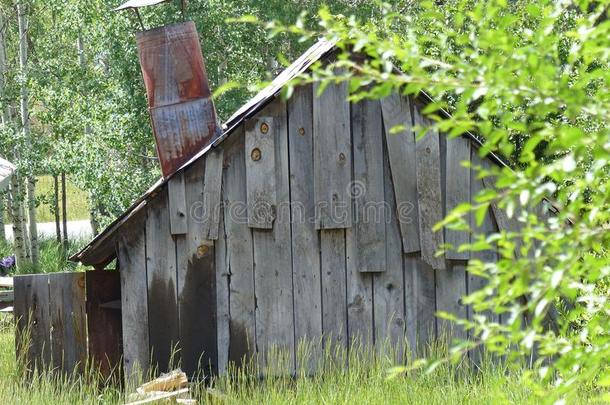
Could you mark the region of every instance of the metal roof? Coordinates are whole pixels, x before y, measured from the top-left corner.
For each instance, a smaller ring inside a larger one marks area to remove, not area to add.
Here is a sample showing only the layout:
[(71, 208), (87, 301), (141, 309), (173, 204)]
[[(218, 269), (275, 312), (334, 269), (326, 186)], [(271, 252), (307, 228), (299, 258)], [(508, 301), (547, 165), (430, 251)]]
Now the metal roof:
[(154, 5), (169, 1), (170, 0), (128, 0), (128, 1), (117, 7), (117, 8), (113, 9), (113, 11), (118, 11), (126, 9), (131, 9), (129, 8), (135, 9), (143, 7), (148, 6)]

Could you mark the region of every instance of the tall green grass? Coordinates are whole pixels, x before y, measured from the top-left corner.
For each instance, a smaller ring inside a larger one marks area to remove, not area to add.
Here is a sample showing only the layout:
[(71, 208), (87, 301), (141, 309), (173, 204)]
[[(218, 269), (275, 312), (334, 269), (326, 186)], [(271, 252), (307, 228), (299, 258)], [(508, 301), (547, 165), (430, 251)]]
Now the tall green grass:
[[(69, 255), (77, 251), (87, 242), (83, 240), (70, 240), (67, 251), (64, 251), (61, 244), (54, 239), (42, 239), (40, 242), (40, 262), (38, 267), (24, 266), (19, 269), (13, 268), (9, 275), (20, 274), (43, 273), (48, 273), (70, 271), (74, 271), (77, 267), (76, 263), (68, 261)], [(0, 258), (13, 254), (11, 245), (0, 241)]]

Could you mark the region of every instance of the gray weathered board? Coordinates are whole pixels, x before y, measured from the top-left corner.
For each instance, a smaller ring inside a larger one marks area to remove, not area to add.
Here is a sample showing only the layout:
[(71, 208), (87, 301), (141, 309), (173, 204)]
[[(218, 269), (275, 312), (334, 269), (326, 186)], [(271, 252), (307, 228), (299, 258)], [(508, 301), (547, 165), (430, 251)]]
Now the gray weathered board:
[[(351, 205), (349, 193), (351, 184), (351, 151), (350, 128), (350, 110), (347, 98), (347, 82), (336, 85), (329, 85), (321, 95), (313, 100), (314, 193), (316, 202), (316, 229), (335, 229), (351, 227), (352, 221)], [(314, 93), (317, 93), (319, 84), (314, 84)]]
[(155, 366), (162, 372), (169, 370), (172, 366), (170, 361), (179, 339), (179, 333), (177, 299), (176, 246), (170, 231), (167, 188), (150, 202), (146, 224), (146, 265), (148, 289), (149, 339), (152, 362), (151, 366)]
[(188, 212), (188, 208), (186, 202), (186, 195), (184, 173), (180, 172), (175, 175), (168, 182), (169, 212), (171, 235), (179, 235), (186, 234), (188, 230), (188, 222), (187, 218)]
[(410, 99), (397, 94), (393, 94), (381, 100), (382, 111), (386, 142), (389, 158), (396, 202), (396, 209), (400, 225), (403, 250), (406, 254), (420, 251), (419, 224), (415, 136), (413, 132), (413, 125)]
[[(446, 195), (445, 208), (447, 215), (456, 207), (461, 204), (470, 202), (470, 169), (463, 166), (463, 162), (470, 162), (470, 157), (471, 141), (463, 137), (459, 137), (446, 140), (446, 161), (445, 193)], [(445, 242), (453, 247), (446, 250), (445, 255), (446, 259), (459, 260), (469, 260), (469, 254), (468, 250), (458, 251), (459, 246), (469, 243), (469, 235), (467, 231), (445, 229)], [(465, 219), (467, 223), (471, 222), (468, 214)]]
[(322, 336), (320, 253), (319, 235), (311, 218), (315, 218), (315, 206), (313, 178), (313, 113), (312, 108), (313, 90), (311, 85), (297, 87), (288, 102), (288, 133), (290, 172), (290, 189), (292, 228), (292, 257), (294, 292), (295, 344), (311, 346), (306, 366), (296, 363), (297, 370), (305, 369), (310, 372), (315, 369), (321, 355), (319, 346), (311, 343), (319, 342)]
[(203, 182), (203, 211), (201, 212), (203, 225), (203, 239), (214, 240), (218, 239), (221, 205), (221, 195), (223, 162), (224, 158), (224, 149), (220, 147), (214, 149), (206, 155), (205, 162), (205, 176)]
[[(276, 371), (283, 373), (294, 371), (294, 331), (292, 266), (290, 204), (288, 142), (286, 105), (282, 100), (276, 99), (261, 112), (264, 121), (271, 117), (269, 130), (267, 135), (276, 137), (272, 143), (274, 149), (268, 153), (275, 153), (274, 170), (269, 175), (275, 177), (277, 213), (277, 217), (272, 230), (253, 228), (253, 241), (255, 270), (256, 322), (256, 337), (257, 347), (261, 356), (259, 358), (261, 366), (276, 364), (288, 369)], [(289, 355), (281, 364), (266, 358), (273, 350), (283, 357)], [(268, 370), (266, 374), (275, 373), (275, 370)]]
[(277, 199), (276, 192), (277, 188), (276, 179), (276, 160), (275, 143), (282, 123), (274, 122), (274, 118), (270, 116), (260, 116), (246, 122), (245, 147), (247, 198), (248, 210), (248, 225), (252, 228), (271, 229), (276, 216)]
[(147, 292), (148, 288), (146, 275), (146, 249), (145, 218), (143, 214), (133, 217), (130, 221), (129, 226), (124, 227), (118, 239), (118, 245), (117, 252), (120, 271), (121, 287), (122, 326), (123, 336), (123, 360), (126, 379), (131, 380), (141, 373), (147, 375), (149, 368), (149, 320)]
[(417, 187), (419, 215), (419, 228), (421, 253), (422, 259), (434, 269), (445, 269), (444, 256), (438, 256), (437, 252), (444, 243), (443, 231), (433, 231), (434, 226), (443, 219), (443, 210), (441, 190), (441, 167), (439, 137), (437, 130), (432, 127), (432, 123), (427, 119), (423, 117), (419, 109), (414, 108), (414, 122), (416, 130), (420, 131), (426, 129), (425, 134), (417, 139), (416, 143)]

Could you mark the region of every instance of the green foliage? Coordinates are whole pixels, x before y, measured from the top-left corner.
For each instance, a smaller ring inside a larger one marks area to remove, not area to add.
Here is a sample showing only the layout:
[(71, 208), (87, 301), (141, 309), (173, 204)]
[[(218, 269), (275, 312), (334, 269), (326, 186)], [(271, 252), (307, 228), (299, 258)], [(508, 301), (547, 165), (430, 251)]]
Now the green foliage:
[[(610, 302), (608, 293), (610, 230), (610, 191), (608, 187), (610, 156), (608, 123), (610, 116), (609, 69), (610, 23), (607, 19), (608, 2), (505, 1), (497, 0), (484, 2), (457, 0), (442, 2), (414, 2), (401, 9), (380, 3), (378, 17), (366, 20), (335, 15), (325, 8), (319, 11), (320, 30), (307, 30), (301, 21), (288, 27), (276, 22), (266, 25), (273, 33), (290, 32), (308, 39), (323, 33), (329, 39), (336, 40), (339, 52), (334, 63), (320, 67), (298, 81), (350, 81), (351, 99), (384, 97), (394, 91), (415, 95), (425, 90), (435, 101), (424, 110), (442, 133), (452, 137), (471, 130), (482, 140), (481, 156), (497, 150), (515, 170), (506, 167), (476, 168), (496, 189), (483, 191), (471, 204), (460, 206), (439, 226), (466, 227), (463, 217), (471, 211), (479, 220), (492, 204), (505, 211), (515, 226), (463, 247), (446, 247), (477, 251), (497, 244), (502, 257), (495, 263), (469, 262), (469, 272), (487, 278), (489, 286), (465, 299), (478, 313), (493, 311), (507, 321), (502, 323), (484, 315), (457, 321), (471, 331), (474, 341), (453, 353), (457, 362), (471, 346), (484, 344), (488, 350), (517, 360), (536, 352), (540, 373), (531, 373), (531, 382), (557, 386), (551, 395), (544, 393), (539, 399), (550, 402), (575, 399), (579, 388), (591, 384), (607, 388), (610, 352)], [(353, 51), (362, 54), (367, 58), (353, 58)], [(450, 110), (451, 118), (441, 110)]]

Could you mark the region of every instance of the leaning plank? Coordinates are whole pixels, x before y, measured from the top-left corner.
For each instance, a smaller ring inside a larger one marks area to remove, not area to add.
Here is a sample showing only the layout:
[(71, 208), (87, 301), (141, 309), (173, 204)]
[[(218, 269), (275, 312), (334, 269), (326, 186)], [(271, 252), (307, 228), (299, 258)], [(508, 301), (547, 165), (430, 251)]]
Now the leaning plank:
[[(311, 85), (297, 87), (288, 102), (288, 127), (290, 178), (290, 188), (292, 228), (292, 258), (294, 289), (295, 333), (295, 344), (310, 346), (306, 367), (302, 366), (297, 358), (297, 370), (305, 369), (310, 372), (316, 369), (320, 355), (320, 341), (322, 334), (322, 320), (320, 274), (320, 245), (319, 236), (311, 219), (315, 217), (315, 207), (313, 177), (313, 119), (312, 110), (313, 90)], [(297, 353), (303, 352), (297, 349)]]
[(379, 100), (365, 100), (352, 105), (351, 111), (353, 146), (354, 183), (351, 191), (354, 205), (354, 230), (353, 234), (355, 246), (353, 259), (357, 270), (363, 272), (383, 272), (386, 268), (386, 259), (384, 246), (386, 237), (386, 216), (384, 192), (383, 155), (383, 127), (381, 119), (381, 106)]
[(332, 346), (346, 348), (347, 343), (346, 294), (345, 240), (345, 230), (337, 229), (339, 230), (324, 230), (320, 231), (321, 254), (322, 294), (322, 306), (323, 312), (322, 317), (324, 340)]
[[(186, 235), (176, 237), (177, 279), (180, 352), (182, 360), (181, 368), (191, 377), (203, 377), (217, 373), (217, 338), (215, 333), (216, 327), (216, 283), (214, 241), (206, 239), (198, 218), (194, 215), (188, 215), (188, 231)], [(187, 206), (192, 207), (202, 206), (204, 197), (204, 160), (200, 159), (187, 169), (184, 175), (186, 188), (186, 200)]]
[[(278, 211), (273, 230), (253, 229), (253, 237), (255, 272), (256, 317), (257, 345), (262, 366), (279, 365), (279, 370), (268, 369), (267, 374), (292, 372), (294, 368), (294, 322), (292, 278), (291, 225), (289, 174), (288, 143), (286, 104), (277, 98), (260, 113), (265, 117), (273, 116), (268, 135), (274, 136), (275, 170), (271, 175), (275, 177)], [(272, 359), (268, 358), (273, 350), (281, 359)], [(262, 118), (258, 121), (266, 121), (268, 118)]]
[(70, 374), (76, 370), (83, 371), (86, 361), (87, 353), (85, 307), (85, 273), (55, 273), (49, 275), (50, 303), (52, 333), (53, 365), (65, 373)]
[[(470, 202), (470, 168), (462, 166), (463, 162), (470, 162), (470, 157), (471, 141), (463, 137), (459, 137), (446, 140), (446, 162), (445, 191), (446, 195), (445, 206), (445, 212), (448, 214), (456, 207), (461, 204)], [(445, 229), (445, 242), (453, 247), (445, 251), (445, 256), (447, 259), (460, 260), (469, 260), (469, 254), (468, 250), (460, 252), (458, 250), (459, 246), (469, 243), (469, 235), (467, 231), (461, 231)], [(469, 214), (466, 218), (468, 224), (470, 220)]]
[(203, 210), (202, 214), (203, 230), (203, 239), (216, 240), (218, 237), (221, 206), (221, 198), (222, 176), (224, 154), (222, 148), (218, 147), (209, 152), (206, 156), (205, 161), (205, 176), (203, 182)]
[(147, 376), (149, 368), (149, 320), (146, 272), (146, 258), (145, 215), (144, 211), (130, 219), (130, 223), (122, 227), (118, 240), (117, 254), (120, 271), (121, 293), (121, 308), (124, 372), (127, 381), (133, 384), (142, 376)]
[[(403, 260), (402, 243), (400, 231), (400, 225), (396, 213), (393, 209), (388, 209), (386, 213), (385, 227), (386, 241), (383, 251), (386, 257), (386, 271), (375, 275), (373, 282), (374, 286), (374, 298), (375, 340), (379, 350), (391, 357), (396, 361), (401, 361), (404, 353), (406, 317), (405, 308), (405, 298), (410, 297), (406, 289), (405, 277), (410, 278), (412, 273), (403, 271)], [(396, 203), (387, 149), (384, 148), (383, 164), (384, 174), (384, 199), (387, 207), (394, 207)]]
[(188, 229), (187, 218), (188, 212), (188, 208), (186, 203), (184, 173), (180, 172), (174, 176), (168, 181), (169, 211), (171, 234), (174, 235), (186, 234)]
[(245, 146), (246, 178), (248, 213), (248, 225), (252, 228), (271, 229), (276, 216), (277, 201), (276, 196), (276, 157), (275, 148), (276, 136), (282, 123), (275, 123), (273, 117), (267, 116), (259, 116), (246, 122)]
[(255, 333), (254, 269), (252, 239), (252, 233), (247, 224), (246, 195), (246, 174), (244, 148), (244, 132), (243, 127), (236, 129), (237, 133), (226, 141), (225, 148), (225, 169), (223, 182), (224, 214), (226, 237), (226, 249), (225, 270), (218, 269), (222, 276), (226, 273), (228, 278), (229, 292), (229, 302), (231, 318), (229, 328), (230, 339), (229, 344), (229, 361), (241, 364), (245, 357), (250, 358), (255, 352), (256, 344)]
[[(106, 378), (113, 376), (118, 378), (122, 354), (121, 350), (122, 344), (121, 309), (120, 305), (121, 295), (120, 271), (96, 270), (85, 272), (86, 280), (86, 296), (88, 349), (89, 357), (98, 371)], [(114, 307), (111, 303), (118, 301), (118, 308)]]
[(349, 193), (351, 178), (350, 110), (348, 101), (347, 82), (337, 85), (329, 85), (321, 95), (317, 96), (319, 85), (314, 84), (313, 117), (313, 126), (314, 152), (313, 156), (314, 166), (314, 192), (316, 204), (316, 229), (334, 229), (351, 227), (352, 220), (351, 205)]
[[(462, 299), (466, 294), (466, 266), (460, 263), (456, 263), (443, 270), (436, 270), (436, 310), (439, 312), (445, 312), (455, 316), (459, 319), (466, 319), (467, 315), (466, 307), (462, 303)], [(450, 321), (439, 318), (437, 318), (437, 329), (439, 338), (450, 341), (454, 338), (461, 339), (465, 339), (467, 336), (463, 328)]]
[[(393, 94), (381, 100), (386, 143), (390, 162), (394, 191), (396, 198), (396, 209), (400, 223), (403, 252), (408, 253), (420, 251), (419, 224), (417, 198), (416, 165), (415, 138), (413, 131), (411, 108), (409, 99), (398, 94)], [(396, 134), (392, 131), (401, 128)]]
[(164, 372), (172, 368), (170, 361), (172, 354), (178, 341), (179, 333), (177, 302), (176, 246), (170, 232), (170, 221), (168, 213), (168, 201), (167, 188), (152, 200), (148, 208), (148, 215), (146, 223), (146, 253), (149, 313), (149, 337), (152, 359), (152, 366), (157, 367), (159, 372)]
[(17, 325), (16, 343), (18, 359), (25, 359), (29, 371), (46, 367), (50, 364), (51, 356), (49, 297), (48, 275), (42, 275), (23, 275), (14, 277), (15, 302), (14, 309), (14, 314)]
[(425, 135), (416, 141), (417, 188), (419, 213), (419, 228), (421, 252), (422, 259), (434, 269), (445, 269), (445, 258), (435, 254), (440, 249), (444, 242), (442, 231), (433, 231), (433, 227), (443, 219), (443, 211), (441, 187), (440, 153), (439, 134), (435, 129), (431, 129), (432, 123), (422, 116), (417, 106), (414, 107), (414, 123), (416, 127), (427, 128)]

